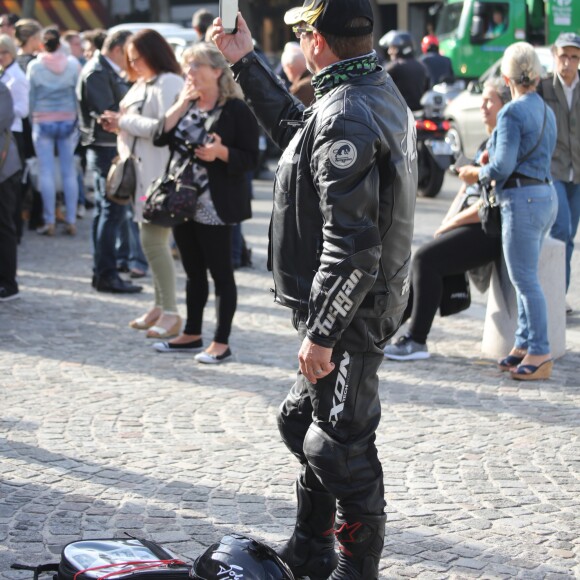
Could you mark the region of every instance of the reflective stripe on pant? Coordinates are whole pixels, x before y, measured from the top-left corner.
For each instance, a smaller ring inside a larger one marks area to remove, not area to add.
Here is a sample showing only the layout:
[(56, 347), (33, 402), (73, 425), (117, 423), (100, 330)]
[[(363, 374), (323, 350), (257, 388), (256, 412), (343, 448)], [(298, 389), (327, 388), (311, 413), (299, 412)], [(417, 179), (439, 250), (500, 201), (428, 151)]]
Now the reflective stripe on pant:
[[(343, 514), (382, 514), (385, 507), (382, 469), (375, 444), (375, 432), (379, 424), (381, 411), (378, 390), (378, 369), (383, 359), (382, 351), (374, 348), (370, 351), (357, 352), (352, 349), (346, 350), (343, 345), (351, 343), (350, 338), (375, 334), (364, 331), (369, 321), (355, 319), (333, 351), (332, 360), (336, 365), (333, 372), (313, 385), (299, 373), (296, 381), (279, 410), (278, 423), (283, 440), (295, 456), (312, 470), (326, 489), (337, 498), (339, 512)], [(304, 338), (306, 331), (304, 320), (296, 320), (296, 324), (300, 338)], [(380, 320), (372, 320), (370, 324), (382, 325)]]

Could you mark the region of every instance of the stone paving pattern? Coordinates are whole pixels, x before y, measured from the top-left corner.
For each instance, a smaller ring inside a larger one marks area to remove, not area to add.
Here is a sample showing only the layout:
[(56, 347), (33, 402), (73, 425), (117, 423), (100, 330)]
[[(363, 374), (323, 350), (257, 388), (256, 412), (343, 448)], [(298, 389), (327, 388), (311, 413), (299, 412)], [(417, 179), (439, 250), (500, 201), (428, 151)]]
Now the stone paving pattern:
[[(289, 311), (272, 302), (270, 274), (266, 270), (266, 235), (271, 204), (271, 181), (255, 181), (254, 218), (243, 227), (254, 254), (254, 268), (237, 271), (239, 302), (231, 344), (235, 360), (219, 366), (196, 365), (191, 355), (154, 353), (149, 340), (126, 324), (149, 306), (153, 296), (150, 276), (141, 295), (119, 296), (95, 293), (90, 287), (89, 218), (80, 222), (77, 238), (59, 235), (51, 240), (28, 232), (20, 249), (21, 300), (0, 305), (0, 579), (29, 579), (32, 574), (9, 570), (11, 562), (42, 563), (56, 560), (65, 543), (83, 538), (114, 537), (127, 532), (167, 544), (181, 556), (192, 559), (231, 530), (278, 545), (291, 534), (295, 513), (293, 483), (298, 467), (278, 437), (274, 413), (295, 377), (298, 342), (289, 322)], [(580, 578), (580, 387), (580, 316), (568, 316), (567, 355), (556, 363), (551, 381), (516, 383), (479, 356), (486, 297), (476, 294), (471, 310), (446, 319), (437, 317), (428, 343), (433, 358), (415, 363), (384, 362), (380, 371), (383, 418), (376, 438), (384, 469), (388, 519), (380, 577), (388, 579), (488, 578), (561, 579)], [(458, 182), (449, 177), (439, 198), (418, 201), (415, 242), (428, 240), (447, 209)], [(213, 296), (206, 309), (205, 340), (211, 341), (214, 313)], [(576, 259), (573, 288), (579, 288), (580, 259)], [(572, 291), (569, 302), (580, 309), (579, 293)], [(185, 279), (179, 265), (179, 292)]]

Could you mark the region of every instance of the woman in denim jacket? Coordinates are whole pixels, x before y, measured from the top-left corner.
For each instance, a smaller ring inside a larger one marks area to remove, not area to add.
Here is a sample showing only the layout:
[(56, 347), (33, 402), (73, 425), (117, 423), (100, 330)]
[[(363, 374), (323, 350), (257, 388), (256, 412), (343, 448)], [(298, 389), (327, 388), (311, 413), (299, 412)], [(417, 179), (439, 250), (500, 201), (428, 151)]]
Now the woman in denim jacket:
[(550, 165), (556, 141), (556, 125), (554, 113), (535, 92), (541, 73), (540, 62), (532, 46), (524, 41), (509, 46), (502, 60), (501, 73), (512, 94), (512, 102), (504, 107), (498, 115), (498, 121), (489, 143), (490, 163), (480, 168), (469, 166), (460, 169), (460, 178), (469, 183), (479, 182), (487, 184), (494, 180), (501, 209), (503, 254), (511, 281), (516, 290), (518, 318), (514, 347), (506, 358), (499, 362), (500, 369), (510, 371), (512, 379), (529, 380), (550, 378), (553, 363), (548, 340), (546, 303), (538, 275), (539, 257), (543, 241), (555, 220), (557, 209), (557, 195), (551, 182)]
[(28, 67), (27, 74), (30, 85), (30, 110), (32, 121), (32, 137), (38, 161), (39, 187), (43, 202), (43, 214), (45, 225), (36, 231), (43, 235), (55, 235), (55, 200), (56, 194), (55, 171), (55, 146), (58, 152), (66, 210), (66, 233), (73, 236), (76, 232), (76, 216), (78, 196), (78, 186), (74, 154), (78, 140), (77, 117), (77, 104), (75, 90), (80, 71), (79, 62), (74, 57), (66, 55), (60, 48), (59, 31), (55, 28), (48, 28), (43, 31), (42, 39), (44, 50)]

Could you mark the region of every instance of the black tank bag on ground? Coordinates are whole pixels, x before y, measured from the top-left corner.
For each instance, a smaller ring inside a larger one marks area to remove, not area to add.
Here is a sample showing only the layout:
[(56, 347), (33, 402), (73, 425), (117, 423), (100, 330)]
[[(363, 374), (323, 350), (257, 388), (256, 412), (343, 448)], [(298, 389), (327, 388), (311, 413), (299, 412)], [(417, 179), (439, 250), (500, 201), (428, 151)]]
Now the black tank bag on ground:
[(54, 580), (116, 580), (120, 579), (141, 580), (185, 580), (189, 578), (191, 567), (168, 550), (151, 541), (134, 538), (125, 539), (106, 539), (84, 540), (69, 543), (62, 550), (60, 562), (33, 566), (18, 564), (13, 564), (11, 568), (19, 570), (29, 570), (34, 573), (33, 580), (39, 580), (41, 575), (52, 572)]

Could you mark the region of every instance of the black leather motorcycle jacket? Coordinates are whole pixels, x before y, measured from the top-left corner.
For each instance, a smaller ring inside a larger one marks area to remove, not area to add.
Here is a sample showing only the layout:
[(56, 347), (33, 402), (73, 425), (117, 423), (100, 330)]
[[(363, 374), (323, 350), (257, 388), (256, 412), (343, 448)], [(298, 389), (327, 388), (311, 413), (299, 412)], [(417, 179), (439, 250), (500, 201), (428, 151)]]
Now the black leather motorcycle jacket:
[[(307, 337), (320, 346), (333, 347), (355, 316), (397, 319), (391, 327), (396, 330), (408, 299), (410, 257), (417, 183), (415, 121), (389, 76), (381, 70), (345, 82), (334, 88), (308, 108), (290, 95), (281, 82), (252, 52), (231, 67), (255, 114), (276, 143), (284, 149), (276, 172), (273, 209), (269, 235), (269, 268), (273, 272), (275, 301), (307, 315)], [(371, 337), (376, 342), (388, 337)]]
[(76, 90), (79, 107), (79, 121), (82, 146), (116, 146), (117, 136), (113, 133), (105, 131), (90, 113), (101, 115), (105, 110), (118, 111), (120, 102), (130, 88), (130, 84), (116, 73), (103, 55), (99, 54), (91, 59), (82, 70)]

